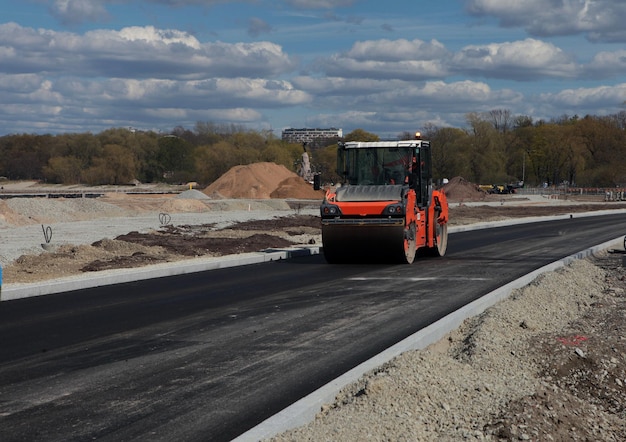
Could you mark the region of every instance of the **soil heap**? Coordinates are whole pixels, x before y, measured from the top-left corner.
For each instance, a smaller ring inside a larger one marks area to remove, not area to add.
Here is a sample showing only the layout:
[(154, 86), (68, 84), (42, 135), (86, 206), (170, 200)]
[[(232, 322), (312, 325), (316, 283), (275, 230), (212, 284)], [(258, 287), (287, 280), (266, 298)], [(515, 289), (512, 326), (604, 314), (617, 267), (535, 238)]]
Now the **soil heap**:
[(229, 198), (260, 199), (280, 198), (285, 199), (289, 198), (298, 199), (322, 199), (324, 195), (324, 190), (315, 191), (312, 186), (295, 173), (290, 171), (284, 166), (269, 162), (263, 162), (246, 165), (235, 166), (202, 191), (212, 198), (218, 197)]
[(468, 201), (482, 201), (489, 195), (475, 184), (470, 182), (459, 176), (453, 178), (446, 184), (442, 188), (448, 200), (457, 202)]

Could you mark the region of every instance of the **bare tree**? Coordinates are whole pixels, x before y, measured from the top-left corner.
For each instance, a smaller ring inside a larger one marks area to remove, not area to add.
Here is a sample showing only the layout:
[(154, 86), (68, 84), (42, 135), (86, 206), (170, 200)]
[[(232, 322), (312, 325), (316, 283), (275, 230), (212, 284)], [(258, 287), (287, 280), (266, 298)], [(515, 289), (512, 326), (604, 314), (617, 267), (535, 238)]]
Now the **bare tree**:
[(493, 109), (486, 114), (488, 119), (496, 130), (501, 133), (507, 133), (511, 128), (513, 119), (512, 118), (510, 110), (506, 109)]

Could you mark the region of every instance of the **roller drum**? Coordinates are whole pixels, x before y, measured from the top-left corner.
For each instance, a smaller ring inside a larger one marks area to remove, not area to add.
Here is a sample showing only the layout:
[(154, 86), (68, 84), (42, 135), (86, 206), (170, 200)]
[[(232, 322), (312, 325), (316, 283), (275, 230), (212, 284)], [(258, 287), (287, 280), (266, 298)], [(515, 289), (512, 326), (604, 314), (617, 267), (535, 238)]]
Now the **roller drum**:
[(323, 255), (329, 263), (369, 263), (373, 262), (398, 263), (406, 262), (406, 258), (404, 246), (405, 232), (404, 225), (400, 223), (394, 224), (380, 225), (370, 224), (322, 224)]

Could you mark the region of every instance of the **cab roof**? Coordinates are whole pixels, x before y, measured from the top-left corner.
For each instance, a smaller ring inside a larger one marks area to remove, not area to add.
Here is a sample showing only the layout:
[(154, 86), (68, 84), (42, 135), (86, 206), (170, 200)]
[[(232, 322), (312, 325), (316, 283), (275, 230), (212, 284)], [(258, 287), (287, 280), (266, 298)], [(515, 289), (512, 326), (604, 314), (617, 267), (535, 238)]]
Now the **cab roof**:
[(429, 146), (431, 142), (423, 140), (406, 140), (404, 141), (384, 141), (366, 142), (352, 141), (343, 143), (343, 146), (348, 149), (369, 148), (414, 148), (423, 146)]

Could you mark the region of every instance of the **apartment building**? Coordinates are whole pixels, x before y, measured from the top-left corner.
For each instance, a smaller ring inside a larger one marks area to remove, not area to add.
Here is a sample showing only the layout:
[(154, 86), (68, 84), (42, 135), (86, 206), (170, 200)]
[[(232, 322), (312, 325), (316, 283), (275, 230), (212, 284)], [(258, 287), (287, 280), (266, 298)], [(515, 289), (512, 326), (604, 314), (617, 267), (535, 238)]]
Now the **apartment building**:
[(342, 129), (332, 128), (325, 129), (315, 128), (303, 128), (299, 129), (289, 128), (282, 131), (282, 140), (292, 143), (301, 143), (314, 144), (319, 141), (341, 138), (343, 137), (343, 133)]

